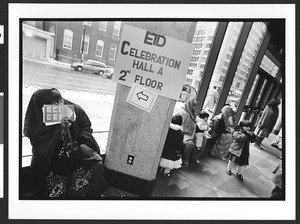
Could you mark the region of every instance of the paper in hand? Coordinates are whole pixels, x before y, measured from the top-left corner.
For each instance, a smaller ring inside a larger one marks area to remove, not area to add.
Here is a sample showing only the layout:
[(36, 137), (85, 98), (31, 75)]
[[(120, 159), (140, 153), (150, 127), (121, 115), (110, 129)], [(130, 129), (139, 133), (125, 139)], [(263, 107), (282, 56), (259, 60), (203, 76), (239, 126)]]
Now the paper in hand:
[(76, 117), (74, 110), (74, 105), (44, 105), (42, 109), (43, 111), (43, 121), (45, 124), (47, 126), (61, 123), (61, 120), (66, 117), (70, 120), (73, 121), (74, 121)]

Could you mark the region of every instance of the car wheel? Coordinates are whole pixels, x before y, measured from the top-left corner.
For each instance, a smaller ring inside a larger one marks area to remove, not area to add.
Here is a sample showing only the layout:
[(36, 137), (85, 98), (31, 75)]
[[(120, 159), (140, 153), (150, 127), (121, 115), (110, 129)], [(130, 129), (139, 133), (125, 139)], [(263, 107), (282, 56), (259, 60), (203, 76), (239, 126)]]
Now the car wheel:
[(77, 67), (78, 72), (79, 71), (82, 71), (83, 69), (83, 68), (79, 66), (80, 67)]
[(101, 76), (103, 76), (104, 72), (105, 71), (100, 70), (98, 74)]

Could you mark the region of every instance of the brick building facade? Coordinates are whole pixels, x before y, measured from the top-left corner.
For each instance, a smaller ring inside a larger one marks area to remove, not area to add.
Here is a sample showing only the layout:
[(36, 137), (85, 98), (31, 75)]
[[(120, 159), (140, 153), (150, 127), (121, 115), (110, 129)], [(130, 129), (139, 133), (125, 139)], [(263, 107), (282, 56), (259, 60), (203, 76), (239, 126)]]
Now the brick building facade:
[[(70, 63), (78, 61), (90, 59), (99, 61), (103, 62), (109, 66), (114, 66), (115, 62), (115, 57), (120, 37), (121, 22), (105, 21), (88, 21), (84, 22), (80, 21), (49, 21), (44, 23), (44, 27), (47, 31), (52, 32), (56, 34), (54, 46), (55, 46), (55, 52), (53, 57), (59, 61)], [(83, 56), (82, 53), (82, 39), (85, 32)]]

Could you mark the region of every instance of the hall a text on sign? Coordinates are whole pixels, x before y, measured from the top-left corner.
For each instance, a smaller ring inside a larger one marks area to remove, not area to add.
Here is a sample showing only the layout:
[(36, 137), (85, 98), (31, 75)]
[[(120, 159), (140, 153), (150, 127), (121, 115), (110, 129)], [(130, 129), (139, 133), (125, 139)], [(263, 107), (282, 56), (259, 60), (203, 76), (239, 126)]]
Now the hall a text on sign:
[(193, 49), (192, 44), (166, 36), (141, 29), (125, 25), (122, 34), (118, 50), (116, 63), (114, 71), (113, 81), (123, 85), (132, 86), (133, 84), (137, 84), (146, 88), (160, 95), (177, 100), (178, 99), (186, 76), (187, 70), (191, 57)]

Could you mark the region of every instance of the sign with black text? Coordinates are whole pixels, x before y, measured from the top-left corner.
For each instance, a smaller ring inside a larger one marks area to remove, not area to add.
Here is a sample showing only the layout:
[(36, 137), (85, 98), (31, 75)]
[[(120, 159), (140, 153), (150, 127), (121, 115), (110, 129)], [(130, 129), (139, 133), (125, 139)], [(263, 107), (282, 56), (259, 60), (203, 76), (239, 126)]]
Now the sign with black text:
[(173, 99), (178, 100), (183, 84), (185, 80), (193, 49), (193, 45), (190, 43), (166, 36), (130, 26), (124, 24), (124, 27), (117, 54), (117, 58), (114, 72), (113, 81), (125, 85), (130, 86), (134, 83), (144, 87), (160, 95)]

